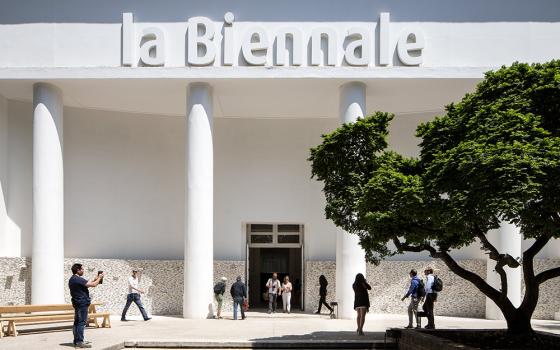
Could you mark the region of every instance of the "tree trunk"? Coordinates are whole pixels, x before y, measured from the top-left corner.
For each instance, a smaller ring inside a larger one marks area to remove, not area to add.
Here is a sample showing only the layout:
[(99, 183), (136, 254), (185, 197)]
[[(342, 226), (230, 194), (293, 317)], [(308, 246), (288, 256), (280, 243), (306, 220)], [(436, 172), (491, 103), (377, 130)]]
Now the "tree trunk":
[(526, 344), (532, 342), (535, 334), (532, 328), (531, 321), (531, 314), (527, 314), (521, 309), (516, 309), (512, 312), (504, 312), (504, 316), (506, 320), (508, 329), (507, 332), (508, 336), (518, 344)]

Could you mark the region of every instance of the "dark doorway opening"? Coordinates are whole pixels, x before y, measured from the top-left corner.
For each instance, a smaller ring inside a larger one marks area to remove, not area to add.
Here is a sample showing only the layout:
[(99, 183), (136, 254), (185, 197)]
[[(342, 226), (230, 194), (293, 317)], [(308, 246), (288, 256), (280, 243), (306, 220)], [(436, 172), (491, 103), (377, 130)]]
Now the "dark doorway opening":
[[(281, 283), (288, 274), (293, 287), (291, 302), (291, 307), (293, 311), (301, 309), (302, 303), (302, 260), (301, 247), (298, 248), (249, 248), (249, 281), (248, 285), (249, 289), (249, 302), (252, 308), (268, 308), (267, 292), (266, 283), (271, 276), (273, 272), (276, 272)], [(282, 310), (282, 299), (278, 297), (277, 304), (277, 310)]]

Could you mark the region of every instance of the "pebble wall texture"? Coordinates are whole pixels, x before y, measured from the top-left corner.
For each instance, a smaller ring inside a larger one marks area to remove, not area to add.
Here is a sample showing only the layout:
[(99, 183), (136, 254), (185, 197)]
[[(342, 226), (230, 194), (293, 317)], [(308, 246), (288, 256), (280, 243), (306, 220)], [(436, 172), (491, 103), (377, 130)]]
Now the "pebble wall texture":
[[(85, 278), (91, 278), (100, 270), (106, 271), (105, 283), (89, 290), (93, 300), (106, 304), (99, 309), (116, 314), (120, 314), (125, 303), (127, 291), (127, 279), (133, 268), (143, 269), (140, 281), (140, 288), (145, 290), (142, 300), (149, 314), (166, 315), (182, 315), (183, 273), (183, 260), (132, 260), (110, 259), (65, 259), (66, 279), (71, 275), (70, 268), (73, 263), (80, 262), (85, 266)], [(436, 309), (436, 315), (475, 317), (484, 317), (485, 305), (485, 298), (477, 289), (468, 282), (451, 273), (442, 262), (410, 261), (384, 261), (379, 266), (367, 265), (367, 278), (373, 288), (370, 293), (371, 313), (405, 314), (407, 303), (399, 301), (409, 284), (408, 271), (412, 268), (422, 271), (428, 265), (435, 267), (437, 273), (444, 282), (444, 291), (439, 294)], [(30, 303), (31, 279), (31, 266), (29, 258), (0, 258), (0, 305), (16, 305)], [(313, 312), (317, 309), (319, 297), (319, 275), (324, 274), (329, 282), (327, 302), (334, 301), (336, 288), (335, 282), (336, 266), (334, 261), (307, 261), (305, 265), (305, 304), (306, 312)], [(558, 280), (550, 280), (541, 286), (540, 300), (533, 318), (546, 319), (554, 319), (554, 312), (560, 311), (560, 290), (557, 286)], [(245, 277), (245, 265), (243, 261), (214, 261), (214, 278), (217, 282), (222, 275), (228, 278), (224, 309), (230, 312), (232, 305), (229, 289), (237, 275)], [(459, 262), (465, 267), (484, 276), (487, 263), (483, 260), (466, 260)], [(534, 262), (537, 271), (560, 266), (560, 259), (547, 259)], [(132, 305), (127, 315), (136, 316), (140, 315), (136, 306)], [(70, 302), (68, 290), (66, 286), (66, 302)]]
[[(423, 270), (430, 265), (445, 284), (442, 292), (438, 294), (438, 300), (435, 306), (436, 315), (449, 316), (478, 317), (485, 317), (485, 296), (469, 282), (452, 273), (442, 262), (436, 261), (384, 261), (378, 266), (369, 264), (367, 268), (367, 279), (372, 287), (370, 294), (371, 312), (382, 313), (400, 314), (405, 313), (410, 299), (400, 300), (408, 289), (410, 282), (409, 273), (410, 269), (416, 269), (419, 275), (424, 278)], [(462, 266), (482, 276), (486, 275), (486, 260), (465, 260), (457, 262)]]
[[(336, 265), (335, 261), (307, 261), (305, 265), (304, 298), (305, 310), (308, 312), (314, 312), (318, 310), (319, 294), (319, 276), (323, 274), (329, 283), (327, 287), (327, 303), (329, 303), (336, 300)], [(328, 310), (323, 307), (321, 312), (328, 314)]]
[[(555, 312), (560, 312), (560, 289), (558, 286), (560, 282), (559, 278), (548, 280), (548, 281), (540, 285), (539, 302), (533, 314), (533, 318), (538, 319), (554, 319)], [(536, 273), (552, 268), (560, 266), (560, 259), (540, 259), (535, 261), (534, 268)], [(524, 287), (524, 283), (522, 281), (522, 287)]]

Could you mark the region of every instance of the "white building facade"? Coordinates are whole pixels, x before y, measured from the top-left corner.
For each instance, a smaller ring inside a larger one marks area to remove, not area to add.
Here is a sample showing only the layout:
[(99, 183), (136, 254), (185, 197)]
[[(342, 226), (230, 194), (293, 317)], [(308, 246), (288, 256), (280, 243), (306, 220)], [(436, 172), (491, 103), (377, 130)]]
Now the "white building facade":
[[(425, 253), (395, 257), (377, 267), (366, 264), (356, 238), (341, 231), (325, 218), (321, 184), (310, 178), (309, 149), (321, 142), (321, 135), (378, 110), (396, 113), (389, 138), (390, 147), (407, 155), (418, 155), (415, 126), (442, 113), (444, 106), (471, 91), (487, 71), (516, 61), (543, 62), (560, 57), (560, 5), (552, 1), (472, 1), (454, 4), (434, 0), (406, 6), (389, 1), (311, 2), (285, 1), (275, 5), (256, 1), (171, 1), (163, 3), (112, 2), (104, 0), (85, 5), (64, 0), (33, 3), (33, 7), (8, 1), (0, 3), (0, 200), (0, 277), (6, 279), (0, 303), (58, 303), (68, 299), (65, 283), (69, 264), (82, 261), (91, 271), (104, 270), (111, 276), (95, 296), (117, 311), (121, 304), (126, 274), (131, 265), (144, 267), (148, 288), (147, 305), (155, 313), (181, 313), (188, 318), (205, 318), (211, 310), (213, 281), (226, 274), (230, 281), (240, 274), (248, 283), (252, 306), (263, 305), (264, 283), (272, 271), (291, 276), (296, 287), (294, 303), (305, 312), (317, 307), (319, 274), (329, 278), (329, 301), (338, 301), (341, 317), (353, 317), (351, 284), (357, 272), (365, 273), (374, 286), (371, 297), (373, 312), (405, 312), (398, 298), (403, 295), (409, 269), (435, 265), (446, 278), (446, 292), (438, 304), (440, 314), (500, 318), (499, 310), (466, 282), (449, 273), (441, 262), (430, 261)], [(497, 283), (494, 270), (476, 245), (453, 253), (462, 263)], [(529, 243), (516, 238), (516, 228), (506, 225), (491, 235), (496, 245), (518, 257)], [(536, 315), (547, 319), (560, 310), (558, 290), (548, 282)], [(541, 252), (537, 266), (556, 266), (560, 261), (560, 243), (552, 242)], [(520, 271), (509, 271), (511, 298), (519, 303), (522, 292)], [(496, 3), (509, 8), (506, 15)]]

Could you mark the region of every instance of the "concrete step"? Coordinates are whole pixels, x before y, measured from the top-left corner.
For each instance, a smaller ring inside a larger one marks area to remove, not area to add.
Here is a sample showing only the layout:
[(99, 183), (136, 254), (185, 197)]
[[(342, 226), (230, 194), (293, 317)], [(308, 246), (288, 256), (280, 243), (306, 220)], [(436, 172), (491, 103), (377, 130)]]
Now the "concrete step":
[(124, 348), (141, 348), (145, 350), (150, 349), (167, 349), (171, 348), (178, 349), (203, 349), (207, 350), (212, 349), (269, 349), (267, 350), (282, 349), (397, 349), (396, 344), (391, 340), (386, 342), (382, 340), (315, 340), (311, 341), (307, 340), (277, 340), (253, 342), (241, 341), (204, 342), (196, 341), (171, 341), (143, 340), (141, 341), (124, 341)]

